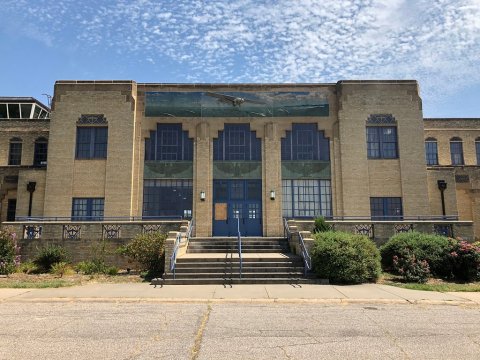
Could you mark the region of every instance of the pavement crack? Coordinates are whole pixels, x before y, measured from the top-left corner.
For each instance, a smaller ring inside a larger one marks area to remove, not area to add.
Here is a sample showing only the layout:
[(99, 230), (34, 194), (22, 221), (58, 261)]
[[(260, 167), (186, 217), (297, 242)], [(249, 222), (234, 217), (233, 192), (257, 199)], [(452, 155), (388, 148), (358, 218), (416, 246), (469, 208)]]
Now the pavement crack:
[(198, 357), (201, 347), (201, 345), (203, 338), (204, 331), (210, 315), (212, 308), (211, 304), (208, 304), (207, 309), (204, 314), (200, 325), (197, 331), (193, 347), (191, 351), (191, 360), (196, 360)]

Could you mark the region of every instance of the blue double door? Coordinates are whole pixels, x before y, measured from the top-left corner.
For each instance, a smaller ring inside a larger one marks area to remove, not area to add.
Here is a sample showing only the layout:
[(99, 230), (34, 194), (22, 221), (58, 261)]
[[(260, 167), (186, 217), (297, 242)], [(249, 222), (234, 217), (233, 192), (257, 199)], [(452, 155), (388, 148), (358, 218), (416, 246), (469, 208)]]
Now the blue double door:
[(238, 231), (237, 228), (239, 223), (240, 231), (242, 236), (262, 236), (262, 184), (261, 180), (214, 180), (213, 188), (214, 192), (213, 205), (213, 236), (236, 236)]

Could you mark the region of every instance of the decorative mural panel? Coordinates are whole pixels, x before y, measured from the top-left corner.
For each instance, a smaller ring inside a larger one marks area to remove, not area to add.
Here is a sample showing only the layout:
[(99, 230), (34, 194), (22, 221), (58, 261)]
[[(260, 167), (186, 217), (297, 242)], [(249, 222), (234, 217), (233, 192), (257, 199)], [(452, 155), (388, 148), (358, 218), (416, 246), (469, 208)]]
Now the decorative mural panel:
[(282, 161), (282, 179), (330, 179), (331, 175), (330, 162), (312, 161)]
[(145, 117), (294, 117), (317, 116), (329, 116), (329, 108), (327, 94), (319, 92), (200, 92), (145, 92)]
[(193, 163), (190, 161), (170, 161), (172, 162), (164, 161), (146, 161), (144, 165), (144, 179), (189, 179), (193, 178)]
[(213, 177), (216, 179), (261, 179), (262, 166), (261, 162), (255, 161), (213, 161)]

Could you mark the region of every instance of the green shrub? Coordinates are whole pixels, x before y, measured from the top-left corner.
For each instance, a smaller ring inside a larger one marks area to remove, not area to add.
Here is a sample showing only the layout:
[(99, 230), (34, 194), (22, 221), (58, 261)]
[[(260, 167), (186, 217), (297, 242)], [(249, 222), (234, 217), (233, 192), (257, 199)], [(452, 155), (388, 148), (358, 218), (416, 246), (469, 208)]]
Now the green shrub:
[(38, 268), (33, 261), (22, 262), (17, 268), (17, 271), (21, 272), (25, 274), (33, 274), (38, 273)]
[(315, 241), (312, 251), (312, 262), (313, 268), (317, 275), (322, 278), (327, 278), (334, 283), (356, 283), (373, 282), (377, 280), (381, 272), (380, 259), (379, 251), (373, 242), (365, 236), (352, 234), (343, 232), (322, 232), (314, 234)]
[(451, 277), (451, 268), (447, 255), (451, 252), (456, 240), (441, 236), (416, 232), (409, 232), (395, 235), (385, 244), (380, 249), (382, 257), (382, 265), (385, 271), (396, 271), (393, 267), (393, 260), (394, 256), (399, 257), (407, 251), (411, 252), (418, 261), (427, 261), (432, 275), (442, 277)]
[(92, 260), (84, 261), (83, 261), (76, 264), (75, 269), (78, 272), (80, 272), (86, 275), (100, 274), (105, 272), (106, 268), (107, 268), (104, 262), (97, 259)]
[(313, 233), (324, 232), (330, 231), (332, 230), (332, 226), (329, 224), (327, 224), (324, 218), (325, 217), (319, 217), (314, 220), (314, 226)]
[(50, 270), (51, 273), (60, 276), (58, 277), (63, 277), (63, 275), (67, 272), (69, 265), (65, 262), (59, 262), (54, 264), (53, 264)]
[(8, 229), (3, 227), (0, 231), (0, 275), (8, 275), (14, 272), (16, 268), (20, 263), (20, 257), (19, 253), (20, 249), (17, 245), (16, 240), (16, 234)]
[(126, 245), (121, 247), (118, 249), (119, 253), (142, 265), (144, 270), (148, 271), (148, 276), (155, 276), (162, 275), (164, 270), (165, 257), (164, 246), (166, 235), (158, 232), (153, 233), (139, 234)]
[(478, 280), (480, 279), (480, 246), (460, 240), (456, 240), (448, 256), (450, 263), (451, 276), (457, 280), (468, 282)]
[(34, 262), (37, 266), (41, 272), (51, 272), (52, 266), (56, 263), (64, 262), (68, 262), (68, 255), (66, 249), (60, 246), (49, 244), (37, 250), (37, 254), (34, 259)]
[(426, 283), (430, 274), (430, 269), (427, 260), (418, 260), (412, 252), (408, 249), (404, 249), (402, 253), (398, 255), (394, 255), (393, 260), (393, 268), (397, 273), (401, 275), (406, 282)]
[(118, 268), (114, 266), (109, 266), (111, 267), (107, 267), (105, 271), (105, 274), (108, 275), (112, 276), (117, 275), (118, 271)]

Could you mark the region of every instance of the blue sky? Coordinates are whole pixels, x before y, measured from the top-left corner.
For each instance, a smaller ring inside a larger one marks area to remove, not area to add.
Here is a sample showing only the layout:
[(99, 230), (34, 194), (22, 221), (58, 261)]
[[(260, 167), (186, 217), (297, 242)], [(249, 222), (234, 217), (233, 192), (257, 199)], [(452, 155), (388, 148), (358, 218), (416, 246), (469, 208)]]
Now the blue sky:
[(0, 24), (0, 96), (33, 96), (45, 102), (43, 93), (52, 94), (54, 81), (61, 79), (131, 79), (140, 82), (219, 82), (226, 83), (249, 82), (335, 82), (342, 79), (417, 79), (420, 85), (425, 117), (480, 117), (480, 0), (238, 0), (232, 1), (192, 0), (0, 0), (2, 14)]

